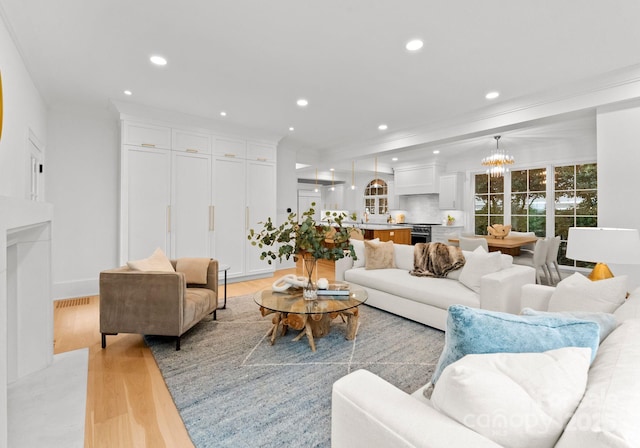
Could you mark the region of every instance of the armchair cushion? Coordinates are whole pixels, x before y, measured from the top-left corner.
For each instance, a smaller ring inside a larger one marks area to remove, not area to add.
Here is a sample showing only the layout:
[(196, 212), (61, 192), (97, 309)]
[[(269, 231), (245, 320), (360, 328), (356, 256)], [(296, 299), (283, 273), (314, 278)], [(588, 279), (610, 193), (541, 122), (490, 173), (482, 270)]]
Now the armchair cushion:
[(134, 271), (151, 272), (175, 272), (174, 268), (169, 260), (161, 249), (157, 248), (150, 257), (145, 259), (129, 261), (127, 262), (127, 266)]
[(202, 285), (207, 283), (207, 276), (210, 258), (179, 258), (176, 263), (176, 272), (182, 272), (185, 276), (187, 284), (197, 284)]

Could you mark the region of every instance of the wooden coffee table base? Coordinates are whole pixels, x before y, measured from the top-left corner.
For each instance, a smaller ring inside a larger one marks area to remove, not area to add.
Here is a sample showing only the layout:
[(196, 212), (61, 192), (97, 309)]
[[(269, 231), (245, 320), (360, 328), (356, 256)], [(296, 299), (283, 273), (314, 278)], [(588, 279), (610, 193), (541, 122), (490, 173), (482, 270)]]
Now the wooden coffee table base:
[[(329, 334), (331, 321), (335, 318), (339, 316), (347, 323), (347, 329), (346, 340), (353, 340), (356, 336), (358, 325), (358, 308), (353, 308), (344, 311), (338, 312), (314, 314), (301, 314), (276, 312), (272, 319), (272, 328), (268, 331), (267, 336), (270, 336), (271, 345), (273, 345), (277, 336), (279, 326), (282, 325), (281, 335), (284, 336), (289, 328), (302, 331), (293, 339), (298, 342), (302, 337), (306, 335), (312, 351), (316, 352), (314, 338), (319, 338)], [(274, 312), (261, 306), (260, 310), (262, 315), (265, 316)]]

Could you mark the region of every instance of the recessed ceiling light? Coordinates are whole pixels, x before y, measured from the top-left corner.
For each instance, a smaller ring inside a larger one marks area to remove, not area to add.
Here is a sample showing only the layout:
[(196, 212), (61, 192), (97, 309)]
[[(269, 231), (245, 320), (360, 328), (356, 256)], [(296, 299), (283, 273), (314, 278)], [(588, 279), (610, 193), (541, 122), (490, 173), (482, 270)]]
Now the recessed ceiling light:
[(336, 170), (333, 168), (328, 169), (332, 172)]
[(294, 127), (289, 127), (289, 131), (294, 131)]
[(164, 66), (167, 64), (167, 60), (164, 57), (156, 55), (154, 55), (150, 57), (150, 61), (154, 64), (160, 66)]
[(385, 124), (380, 124), (378, 127), (379, 130), (387, 130), (388, 128), (389, 127)]
[(308, 104), (308, 100), (302, 98), (297, 100), (297, 105), (303, 107), (307, 106)]
[(396, 162), (394, 161), (398, 161), (398, 158), (397, 157), (393, 157), (392, 160), (392, 161)]
[(123, 93), (128, 96), (131, 96), (132, 94), (133, 93), (129, 90), (124, 90), (124, 92)]
[(435, 150), (434, 149), (433, 154), (438, 154), (441, 152), (439, 150)]
[(224, 111), (222, 111), (221, 110), (220, 115), (224, 117), (225, 116), (228, 114)]
[(498, 97), (499, 97), (500, 93), (496, 91), (494, 91), (487, 93), (485, 96), (486, 99), (494, 99)]
[(405, 47), (408, 51), (412, 51), (412, 52), (420, 50), (423, 46), (423, 41), (419, 39), (415, 39), (410, 41), (405, 45)]

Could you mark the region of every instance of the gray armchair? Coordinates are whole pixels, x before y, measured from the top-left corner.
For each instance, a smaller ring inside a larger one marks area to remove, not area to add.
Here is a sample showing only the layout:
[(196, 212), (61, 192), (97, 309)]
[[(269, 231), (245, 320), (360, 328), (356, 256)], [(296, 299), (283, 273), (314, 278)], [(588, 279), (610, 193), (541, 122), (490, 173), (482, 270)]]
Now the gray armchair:
[[(100, 273), (100, 330), (102, 337), (102, 348), (106, 348), (106, 335), (115, 335), (119, 333), (131, 333), (166, 336), (174, 336), (176, 340), (176, 350), (180, 350), (180, 337), (207, 315), (213, 313), (215, 321), (218, 302), (218, 260), (211, 260), (208, 267), (207, 284), (186, 284), (184, 274), (177, 272), (144, 272), (132, 270), (125, 266)], [(175, 269), (176, 260), (171, 261)]]

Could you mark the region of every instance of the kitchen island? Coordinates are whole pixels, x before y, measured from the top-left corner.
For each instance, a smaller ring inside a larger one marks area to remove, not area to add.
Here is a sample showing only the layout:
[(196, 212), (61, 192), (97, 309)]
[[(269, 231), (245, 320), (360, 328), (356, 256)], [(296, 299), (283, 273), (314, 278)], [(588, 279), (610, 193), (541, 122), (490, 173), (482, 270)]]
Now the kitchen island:
[(411, 245), (411, 229), (410, 227), (387, 224), (357, 224), (355, 227), (359, 228), (363, 233), (365, 240), (369, 240), (379, 238), (381, 242), (392, 241), (398, 244), (404, 244)]

